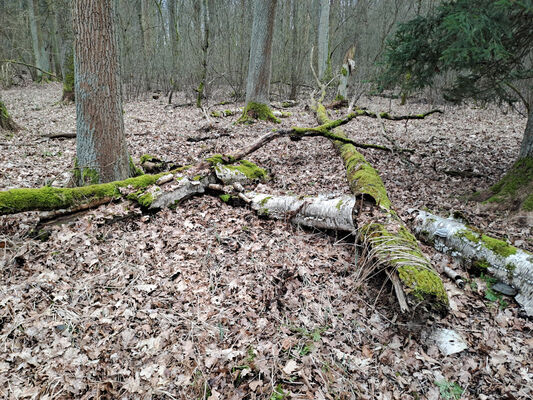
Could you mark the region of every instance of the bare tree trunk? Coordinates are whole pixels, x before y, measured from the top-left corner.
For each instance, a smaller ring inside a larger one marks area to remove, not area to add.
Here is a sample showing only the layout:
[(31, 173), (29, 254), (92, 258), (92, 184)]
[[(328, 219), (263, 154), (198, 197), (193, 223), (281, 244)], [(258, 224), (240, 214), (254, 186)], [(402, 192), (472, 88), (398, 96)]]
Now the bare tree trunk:
[(59, 50), (60, 54), (62, 78), (63, 84), (62, 101), (74, 101), (75, 97), (74, 92), (74, 64), (73, 43), (69, 26), (72, 26), (72, 17), (70, 8), (62, 1), (61, 1), (58, 8), (54, 8), (54, 16), (58, 30), (60, 46)]
[(291, 74), (291, 86), (290, 90), (289, 99), (296, 100), (298, 92), (298, 69), (297, 69), (299, 65), (297, 61), (298, 59), (298, 23), (299, 25), (298, 16), (298, 0), (291, 0), (291, 42), (292, 47), (291, 51), (292, 55)]
[(138, 0), (137, 7), (139, 27), (140, 27), (140, 36), (141, 42), (140, 46), (142, 54), (143, 62), (143, 74), (142, 72), (143, 87), (145, 91), (149, 91), (151, 87), (150, 82), (150, 78), (148, 74), (149, 66), (150, 62), (149, 57), (150, 48), (149, 50), (150, 38), (148, 30), (147, 17), (146, 13), (147, 13), (145, 0)]
[(121, 180), (133, 176), (126, 145), (122, 112), (120, 70), (118, 62), (119, 51), (115, 23), (115, 0), (94, 0), (90, 2), (83, 0), (75, 0), (74, 5), (74, 16), (76, 32), (75, 43), (75, 83), (77, 122), (77, 144), (76, 177), (80, 185)]
[(179, 33), (176, 18), (176, 0), (169, 0), (167, 4), (169, 16), (169, 37), (171, 49), (172, 61), (171, 65), (172, 65), (171, 77), (172, 87), (173, 91), (176, 87), (176, 76), (178, 69), (178, 51)]
[(197, 91), (197, 107), (202, 108), (202, 100), (204, 96), (206, 82), (207, 72), (207, 62), (209, 43), (209, 17), (208, 0), (201, 0), (200, 7), (200, 26), (202, 41), (202, 62), (201, 69), (200, 82)]
[(318, 76), (321, 81), (326, 78), (330, 67), (329, 52), (329, 27), (330, 5), (330, 0), (320, 0), (319, 26), (318, 27)]
[(15, 124), (10, 116), (4, 103), (3, 103), (0, 98), (0, 131), (3, 129), (9, 131), (14, 131), (18, 130), (18, 126)]
[(275, 15), (277, 0), (253, 0), (253, 20), (249, 61), (246, 94), (246, 106), (240, 121), (245, 123), (250, 117), (266, 120), (280, 121), (272, 114), (269, 105), (269, 100), (272, 60), (272, 43)]
[(533, 159), (533, 104), (529, 112), (526, 127), (520, 149), (519, 158), (520, 159), (524, 158), (528, 158)]
[[(37, 23), (37, 19), (35, 7), (35, 0), (27, 0), (27, 4), (29, 13), (29, 19), (32, 41), (33, 50), (35, 63), (35, 66), (40, 69), (44, 69), (43, 64), (41, 50), (41, 44), (40, 31)], [(37, 68), (36, 73), (36, 80), (39, 81), (42, 79), (42, 74)]]

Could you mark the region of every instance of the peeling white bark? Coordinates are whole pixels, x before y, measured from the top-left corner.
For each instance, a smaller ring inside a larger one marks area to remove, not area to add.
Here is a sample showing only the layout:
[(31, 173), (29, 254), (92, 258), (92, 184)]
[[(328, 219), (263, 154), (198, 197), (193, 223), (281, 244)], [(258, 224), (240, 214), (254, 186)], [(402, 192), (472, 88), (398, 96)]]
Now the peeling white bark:
[[(437, 250), (451, 255), (470, 265), (482, 261), (488, 265), (488, 272), (503, 282), (515, 287), (519, 292), (514, 298), (521, 306), (528, 316), (533, 316), (533, 254), (517, 249), (515, 254), (504, 256), (497, 253), (487, 246), (482, 240), (476, 241), (468, 239), (468, 236), (473, 237), (480, 235), (457, 220), (443, 218), (417, 209), (416, 213), (414, 231), (422, 240), (432, 243)], [(465, 231), (470, 233), (465, 235)]]
[(151, 190), (147, 191), (153, 196), (153, 201), (149, 208), (150, 209), (159, 209), (169, 207), (177, 204), (181, 201), (198, 194), (204, 193), (209, 183), (213, 183), (214, 180), (210, 175), (200, 180), (190, 180), (187, 178), (183, 178), (170, 184), (166, 184), (162, 187), (158, 186), (154, 186)]
[(245, 195), (251, 201), (251, 207), (261, 215), (268, 215), (269, 218), (282, 219), (289, 219), (294, 224), (312, 228), (338, 230), (349, 232), (354, 232), (356, 228), (352, 214), (352, 212), (355, 202), (354, 196), (340, 195), (341, 196), (329, 195), (320, 195), (316, 197), (278, 196), (250, 192)]

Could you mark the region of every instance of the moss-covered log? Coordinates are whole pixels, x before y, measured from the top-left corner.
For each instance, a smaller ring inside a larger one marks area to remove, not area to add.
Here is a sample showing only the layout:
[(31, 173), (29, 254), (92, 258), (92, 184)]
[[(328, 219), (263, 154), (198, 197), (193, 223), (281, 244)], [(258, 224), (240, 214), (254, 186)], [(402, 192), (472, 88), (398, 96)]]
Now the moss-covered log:
[(439, 251), (450, 254), (459, 259), (468, 267), (482, 272), (486, 271), (500, 280), (518, 289), (518, 293), (515, 298), (529, 316), (533, 316), (533, 254), (521, 250), (509, 245), (505, 241), (490, 237), (454, 219), (444, 218), (422, 211), (416, 211), (414, 230), (421, 239), (431, 244)]
[(128, 188), (142, 190), (155, 183), (163, 174), (156, 175), (144, 175), (137, 177), (115, 182), (72, 188), (58, 188), (52, 187), (12, 189), (0, 192), (0, 215), (17, 213), (26, 211), (66, 209), (71, 208), (103, 198), (115, 199), (123, 197), (120, 188)]
[[(418, 303), (423, 302), (430, 304), (434, 310), (445, 311), (448, 306), (448, 298), (441, 279), (433, 269), (429, 260), (423, 254), (415, 238), (394, 211), (381, 178), (377, 172), (353, 146), (334, 139), (333, 143), (338, 150), (346, 168), (346, 175), (351, 191), (362, 202), (356, 219), (357, 227), (363, 242), (369, 246), (371, 254), (376, 258), (379, 264), (397, 272), (399, 277), (410, 300)], [(327, 112), (322, 104), (318, 104), (316, 108), (317, 120), (322, 124), (327, 124), (332, 122), (328, 117)], [(338, 136), (345, 136), (340, 129), (336, 128), (333, 133)]]
[(157, 174), (146, 174), (121, 181), (71, 188), (58, 188), (50, 187), (19, 189), (13, 189), (0, 192), (0, 215), (11, 214), (28, 211), (43, 211), (63, 209), (77, 209), (80, 205), (92, 203), (100, 204), (94, 200), (126, 198), (137, 202), (145, 208), (157, 209), (171, 206), (182, 200), (198, 193), (203, 193), (208, 185), (218, 180), (227, 185), (237, 182), (248, 182), (266, 178), (266, 172), (249, 161), (242, 160), (234, 165), (224, 165), (221, 155), (216, 155), (207, 160), (211, 168), (196, 176), (184, 176), (183, 171), (193, 169), (189, 166), (182, 167), (169, 172), (164, 172)]
[(355, 233), (356, 229), (352, 213), (355, 205), (355, 197), (346, 195), (339, 196), (327, 195), (322, 195), (315, 197), (289, 196), (274, 196), (262, 193), (249, 192), (244, 195), (250, 200), (251, 207), (260, 215), (276, 219), (288, 220), (294, 224), (306, 227)]

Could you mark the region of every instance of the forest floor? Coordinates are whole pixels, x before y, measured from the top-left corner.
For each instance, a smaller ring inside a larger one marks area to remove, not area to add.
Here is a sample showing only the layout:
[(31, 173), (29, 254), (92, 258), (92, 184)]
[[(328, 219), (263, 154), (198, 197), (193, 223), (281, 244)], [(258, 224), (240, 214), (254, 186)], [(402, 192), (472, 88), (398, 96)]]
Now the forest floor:
[[(488, 279), (461, 272), (469, 282), (463, 290), (443, 276), (450, 299), (450, 314), (421, 325), (400, 314), (390, 286), (377, 279), (360, 282), (354, 263), (354, 247), (350, 241), (321, 232), (300, 229), (285, 222), (260, 219), (251, 210), (229, 206), (216, 197), (205, 196), (189, 199), (174, 210), (145, 214), (135, 205), (123, 202), (104, 205), (67, 222), (48, 227), (52, 234), (44, 242), (27, 237), (38, 218), (35, 212), (0, 217), (0, 398), (90, 399), (95, 398), (242, 399), (533, 399), (533, 322), (522, 317), (514, 301), (487, 291)], [(486, 208), (467, 197), (494, 184), (515, 160), (526, 120), (516, 113), (490, 108), (443, 106), (445, 113), (414, 121), (384, 121), (387, 133), (402, 147), (416, 149), (410, 157), (370, 150), (363, 151), (369, 162), (377, 168), (400, 215), (407, 219), (407, 209), (426, 207), (444, 216), (459, 210), (470, 223), (523, 249), (533, 250), (533, 224), (525, 218)], [(75, 132), (75, 106), (59, 104), (61, 88), (57, 83), (5, 90), (0, 94), (14, 119), (25, 130), (0, 137), (0, 189), (66, 184), (75, 154), (75, 139), (45, 139), (43, 135)], [(212, 118), (213, 132), (226, 132), (229, 136), (197, 143), (186, 142), (187, 137), (207, 135), (201, 130), (207, 123), (201, 111), (193, 107), (168, 107), (165, 100), (148, 98), (124, 103), (125, 127), (130, 154), (136, 159), (146, 153), (181, 164), (190, 164), (215, 153), (223, 153), (240, 148), (274, 128), (273, 124), (261, 122), (248, 126), (232, 125), (238, 117)], [(310, 138), (295, 142), (285, 139), (272, 142), (248, 158), (269, 170), (271, 179), (260, 187), (263, 192), (311, 195), (322, 193), (349, 193), (341, 160), (326, 138)], [(358, 117), (343, 128), (352, 139), (388, 145), (377, 120)], [(428, 338), (436, 327), (453, 329), (465, 339), (468, 349), (445, 357)], [(432, 105), (414, 101), (404, 107), (383, 98), (363, 98), (358, 105), (402, 115), (428, 111)], [(302, 105), (288, 110), (293, 116), (283, 119), (281, 127), (316, 125), (314, 117)], [(423, 246), (438, 270), (446, 265), (459, 269), (452, 259)], [(224, 105), (210, 110), (236, 109), (238, 105)], [(466, 170), (472, 177), (451, 176)]]

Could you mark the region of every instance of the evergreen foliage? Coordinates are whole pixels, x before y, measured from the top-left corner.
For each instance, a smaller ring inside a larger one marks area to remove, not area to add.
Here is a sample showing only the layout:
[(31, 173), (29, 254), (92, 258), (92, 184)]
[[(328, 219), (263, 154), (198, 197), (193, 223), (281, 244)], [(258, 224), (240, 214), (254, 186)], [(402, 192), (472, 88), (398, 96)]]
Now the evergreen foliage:
[(384, 70), (377, 80), (381, 89), (392, 88), (399, 85), (405, 93), (432, 85), (435, 77), (446, 72), (455, 72), (455, 78), (451, 84), (444, 88), (444, 98), (456, 102), (466, 98), (512, 102), (521, 99), (529, 109), (527, 98), (517, 87), (522, 86), (529, 87), (518, 82), (533, 78), (532, 60), (533, 30), (533, 0), (450, 0), (444, 2), (432, 13), (426, 16), (419, 16), (401, 25), (388, 42), (384, 58)]

